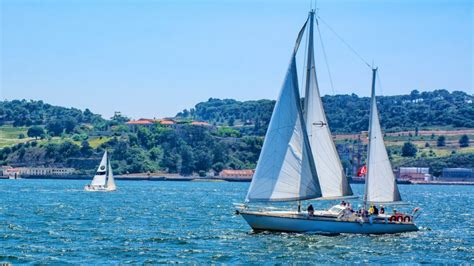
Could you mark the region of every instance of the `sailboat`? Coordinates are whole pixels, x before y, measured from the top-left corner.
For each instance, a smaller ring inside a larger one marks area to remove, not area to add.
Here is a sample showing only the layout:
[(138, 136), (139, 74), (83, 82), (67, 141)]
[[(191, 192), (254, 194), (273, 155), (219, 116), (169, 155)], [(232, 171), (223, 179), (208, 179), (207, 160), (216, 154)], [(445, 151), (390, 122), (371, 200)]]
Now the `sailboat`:
[(96, 192), (104, 192), (115, 191), (116, 187), (111, 165), (110, 160), (108, 157), (107, 151), (105, 151), (96, 173), (92, 180), (91, 184), (85, 186), (84, 189), (85, 191)]
[[(326, 234), (352, 233), (367, 234), (397, 233), (417, 230), (412, 216), (402, 214), (394, 215), (383, 214), (371, 215), (366, 214), (367, 204), (381, 203), (390, 204), (401, 200), (384, 144), (375, 99), (375, 69), (373, 72), (371, 110), (369, 130), (369, 142), (367, 166), (368, 170), (364, 203), (365, 208), (358, 213), (352, 211), (344, 205), (338, 204), (325, 211), (302, 211), (300, 201), (312, 199), (342, 199), (353, 195), (348, 181), (342, 170), (342, 166), (329, 130), (318, 89), (314, 60), (313, 35), (314, 11), (311, 11), (297, 38), (288, 69), (280, 94), (275, 105), (254, 176), (246, 197), (245, 204), (237, 204), (237, 211), (255, 231), (312, 232)], [(300, 100), (296, 64), (296, 54), (308, 22), (309, 28), (307, 69), (304, 110)], [(298, 202), (298, 210), (275, 210), (271, 208), (256, 208), (249, 203)]]

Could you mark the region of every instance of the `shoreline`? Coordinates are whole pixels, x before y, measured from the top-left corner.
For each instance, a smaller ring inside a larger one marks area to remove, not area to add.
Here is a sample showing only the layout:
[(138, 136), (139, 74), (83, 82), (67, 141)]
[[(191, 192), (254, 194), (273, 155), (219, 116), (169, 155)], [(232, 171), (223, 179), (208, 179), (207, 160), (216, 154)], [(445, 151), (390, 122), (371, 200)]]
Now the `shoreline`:
[[(150, 176), (138, 174), (136, 175), (118, 175), (113, 177), (119, 181), (183, 181), (192, 182), (190, 181), (199, 182), (251, 182), (251, 178), (236, 178), (216, 176), (215, 177), (209, 176), (204, 177), (196, 176), (182, 176), (173, 174), (165, 175), (150, 175)], [(93, 178), (89, 175), (69, 175), (53, 176), (31, 175), (22, 175), (19, 179), (51, 180), (90, 180)], [(474, 181), (419, 181), (397, 180), (397, 184), (416, 185), (474, 185)], [(349, 184), (364, 184), (364, 181), (360, 180), (351, 180)], [(0, 176), (0, 179), (9, 179), (8, 176)]]

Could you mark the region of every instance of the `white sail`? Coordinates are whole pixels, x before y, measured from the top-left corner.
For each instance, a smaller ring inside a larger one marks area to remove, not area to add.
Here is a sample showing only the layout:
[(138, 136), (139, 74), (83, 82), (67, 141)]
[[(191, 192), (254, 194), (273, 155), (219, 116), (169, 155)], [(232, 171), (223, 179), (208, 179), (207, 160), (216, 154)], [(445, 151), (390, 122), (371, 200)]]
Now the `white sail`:
[(395, 177), (390, 163), (385, 145), (384, 146), (383, 136), (380, 124), (378, 112), (376, 104), (375, 89), (375, 85), (376, 69), (373, 70), (373, 75), (371, 99), (371, 107), (369, 125), (369, 142), (367, 164), (366, 189), (365, 201), (370, 202), (392, 202), (401, 201), (400, 193), (397, 186)]
[(91, 183), (91, 186), (105, 186), (106, 184), (106, 177), (107, 157), (107, 151), (105, 151), (99, 166), (97, 170), (96, 174), (93, 179)]
[(306, 22), (299, 34), (286, 76), (279, 96), (275, 105), (255, 173), (250, 186), (246, 199), (247, 202), (291, 201), (321, 197), (321, 191), (315, 169), (308, 137), (303, 119), (298, 86), (295, 56), (306, 25)]
[(111, 164), (109, 159), (108, 165), (108, 169), (107, 184), (107, 189), (111, 190), (115, 190), (116, 188), (116, 187), (112, 170)]
[(323, 106), (319, 91), (315, 67), (313, 40), (313, 12), (311, 12), (310, 19), (309, 40), (308, 47), (307, 70), (304, 109), (305, 118), (309, 139), (322, 192), (323, 198), (335, 198), (353, 195), (351, 188), (346, 177), (329, 128)]

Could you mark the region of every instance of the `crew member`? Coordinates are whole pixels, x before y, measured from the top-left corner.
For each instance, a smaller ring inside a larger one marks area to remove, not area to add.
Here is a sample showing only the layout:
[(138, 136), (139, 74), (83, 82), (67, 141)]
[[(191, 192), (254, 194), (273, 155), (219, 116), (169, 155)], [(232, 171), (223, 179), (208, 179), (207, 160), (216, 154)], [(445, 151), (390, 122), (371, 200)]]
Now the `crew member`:
[(312, 204), (310, 204), (307, 209), (307, 213), (308, 211), (309, 216), (313, 216), (314, 214), (314, 206), (313, 208)]

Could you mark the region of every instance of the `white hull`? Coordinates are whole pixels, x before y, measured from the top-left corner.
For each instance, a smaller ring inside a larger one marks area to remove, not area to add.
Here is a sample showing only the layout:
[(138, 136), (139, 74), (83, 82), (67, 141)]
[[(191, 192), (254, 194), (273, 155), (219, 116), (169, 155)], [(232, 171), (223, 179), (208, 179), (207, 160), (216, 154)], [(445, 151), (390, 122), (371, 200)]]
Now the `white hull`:
[(84, 189), (85, 191), (92, 192), (111, 192), (116, 190), (115, 188), (113, 189), (105, 187), (93, 186), (85, 186)]
[(251, 211), (239, 210), (239, 212), (247, 222), (251, 226), (253, 230), (260, 231), (304, 232), (308, 232), (324, 234), (338, 234), (342, 233), (361, 234), (388, 234), (415, 231), (419, 230), (414, 223), (396, 222), (390, 222), (384, 219), (376, 219), (371, 222), (358, 220), (354, 221), (341, 220), (335, 217), (318, 215), (313, 216), (309, 216), (305, 213), (268, 211), (267, 212), (259, 211)]

